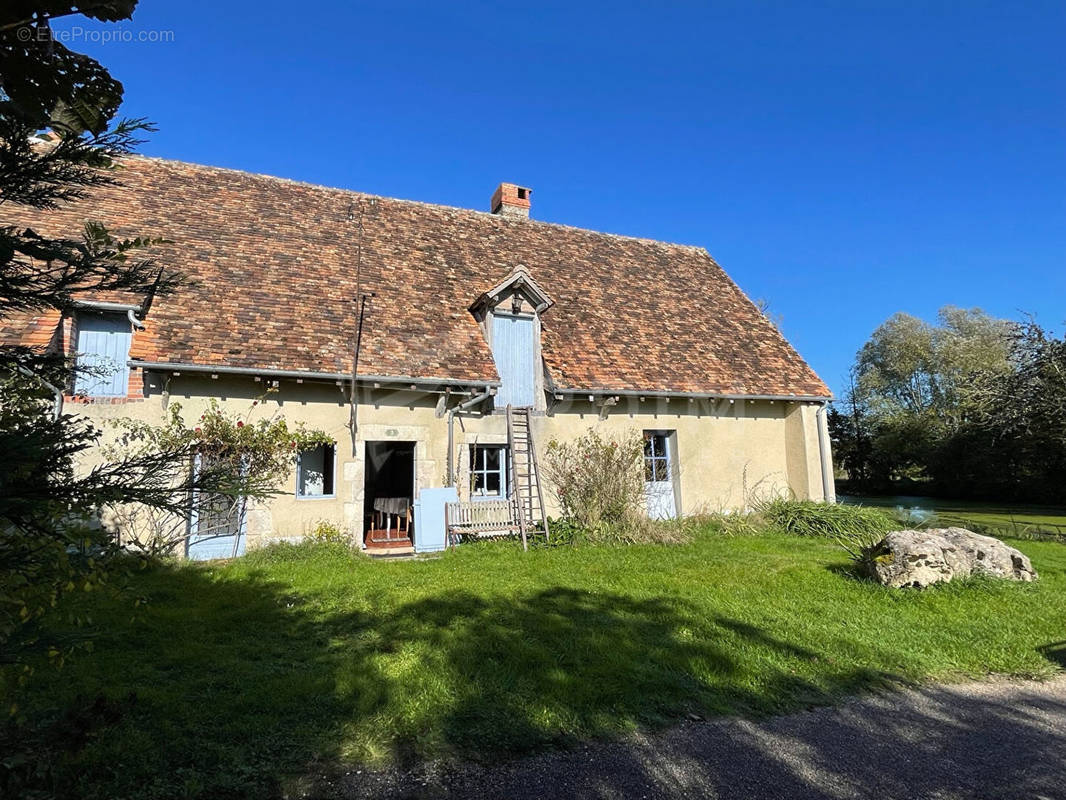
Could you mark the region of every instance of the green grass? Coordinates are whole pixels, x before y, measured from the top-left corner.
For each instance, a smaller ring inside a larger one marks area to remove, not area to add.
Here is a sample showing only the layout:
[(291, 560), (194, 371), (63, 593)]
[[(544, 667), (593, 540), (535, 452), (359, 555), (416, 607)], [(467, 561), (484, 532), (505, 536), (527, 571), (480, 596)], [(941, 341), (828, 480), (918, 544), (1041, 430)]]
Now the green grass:
[(917, 508), (933, 511), (947, 524), (960, 524), (970, 521), (991, 529), (1014, 530), (1019, 533), (1040, 532), (1056, 533), (1066, 535), (1066, 507), (981, 502), (906, 495), (892, 496), (871, 496), (849, 495), (840, 499), (845, 503), (891, 509), (901, 507), (906, 509)]
[[(109, 602), (94, 610), (102, 633), (94, 651), (57, 672), (41, 671), (25, 701), (28, 727), (77, 747), (51, 753), (60, 786), (77, 782), (80, 797), (269, 796), (291, 788), (297, 776), (342, 763), (405, 763), (436, 756), (491, 759), (672, 722), (688, 713), (761, 715), (829, 702), (846, 694), (903, 682), (1003, 674), (1044, 677), (1058, 670), (1066, 627), (1066, 546), (1049, 542), (1018, 542), (1042, 575), (1034, 585), (977, 581), (918, 591), (885, 589), (850, 577), (845, 556), (827, 540), (767, 534), (747, 537), (700, 535), (689, 545), (522, 549), (512, 543), (465, 546), (434, 560), (382, 563), (351, 556), (336, 546), (272, 548), (224, 565), (173, 567), (138, 576), (136, 590), (151, 601), (131, 622), (130, 604)], [(101, 692), (113, 701), (84, 711)]]

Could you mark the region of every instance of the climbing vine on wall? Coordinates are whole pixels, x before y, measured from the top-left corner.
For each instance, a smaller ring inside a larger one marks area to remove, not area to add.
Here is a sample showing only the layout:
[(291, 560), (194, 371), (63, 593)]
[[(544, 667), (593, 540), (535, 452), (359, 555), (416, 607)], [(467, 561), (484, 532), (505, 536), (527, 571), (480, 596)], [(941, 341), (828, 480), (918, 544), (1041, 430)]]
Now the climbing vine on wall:
[[(325, 444), (334, 444), (334, 439), (323, 431), (287, 422), (278, 411), (260, 417), (265, 407), (261, 398), (254, 401), (244, 413), (229, 411), (212, 398), (204, 412), (189, 422), (180, 403), (171, 403), (163, 424), (153, 424), (139, 420), (123, 419), (111, 423), (118, 431), (115, 441), (104, 450), (109, 458), (136, 456), (158, 452), (187, 451), (190, 455), (186, 469), (179, 478), (191, 486), (194, 480), (203, 483), (206, 475), (215, 489), (210, 497), (201, 492), (195, 501), (218, 504), (243, 502), (248, 499), (262, 499), (278, 492), (280, 486), (290, 475), (300, 452)], [(162, 555), (174, 552), (186, 535), (185, 516), (137, 503), (115, 502), (107, 508), (108, 521), (119, 531), (127, 545), (143, 552)]]

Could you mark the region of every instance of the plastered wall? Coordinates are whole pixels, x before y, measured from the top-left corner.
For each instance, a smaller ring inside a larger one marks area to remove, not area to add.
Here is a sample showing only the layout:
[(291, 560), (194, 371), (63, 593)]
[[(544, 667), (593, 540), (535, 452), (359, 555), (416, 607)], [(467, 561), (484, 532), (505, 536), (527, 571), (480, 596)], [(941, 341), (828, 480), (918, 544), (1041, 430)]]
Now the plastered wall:
[[(180, 403), (185, 420), (193, 424), (213, 396), (228, 410), (253, 420), (281, 413), (289, 423), (301, 422), (330, 434), (337, 442), (336, 489), (334, 497), (307, 500), (295, 497), (295, 469), (275, 497), (250, 510), (248, 524), (249, 548), (271, 539), (301, 537), (322, 518), (358, 530), (363, 512), (364, 447), (366, 441), (410, 441), (416, 444), (416, 488), (443, 486), (447, 480), (448, 426), (440, 395), (409, 391), (361, 389), (354, 453), (350, 434), (347, 390), (331, 383), (282, 381), (269, 394), (270, 383), (243, 376), (152, 375), (145, 382), (146, 399), (122, 404), (79, 405), (68, 408), (99, 422), (124, 416), (160, 422), (169, 404)], [(539, 452), (553, 439), (564, 441), (580, 435), (590, 428), (618, 436), (627, 431), (663, 430), (676, 432), (676, 492), (681, 512), (686, 515), (747, 507), (752, 498), (778, 492), (813, 499), (822, 499), (816, 405), (778, 401), (701, 401), (625, 398), (606, 408), (585, 399), (551, 403), (534, 417), (533, 428)], [(465, 413), (455, 421), (455, 455), (460, 487), (468, 486), (469, 443), (506, 443), (506, 423), (503, 414)], [(559, 513), (549, 487), (545, 487), (549, 514)], [(466, 397), (453, 395), (447, 403), (455, 405)]]

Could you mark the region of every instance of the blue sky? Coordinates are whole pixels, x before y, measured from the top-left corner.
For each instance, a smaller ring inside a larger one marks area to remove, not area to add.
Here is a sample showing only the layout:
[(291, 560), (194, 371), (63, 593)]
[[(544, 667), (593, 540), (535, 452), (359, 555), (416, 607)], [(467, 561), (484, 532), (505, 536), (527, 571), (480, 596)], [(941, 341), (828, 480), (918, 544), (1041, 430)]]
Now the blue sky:
[(900, 309), (931, 319), (940, 305), (980, 306), (1002, 317), (1031, 312), (1059, 331), (1066, 317), (1066, 3), (896, 2), (572, 3), (322, 3), (311, 4), (142, 0), (128, 31), (173, 31), (170, 43), (71, 41), (106, 64), (127, 87), (125, 114), (152, 118), (161, 128), (142, 149), (146, 154), (249, 170), (386, 195), (486, 210), (492, 190), (502, 179), (533, 187), (533, 216), (546, 221), (705, 246), (752, 298), (766, 298), (790, 340), (837, 392), (855, 352), (879, 323)]

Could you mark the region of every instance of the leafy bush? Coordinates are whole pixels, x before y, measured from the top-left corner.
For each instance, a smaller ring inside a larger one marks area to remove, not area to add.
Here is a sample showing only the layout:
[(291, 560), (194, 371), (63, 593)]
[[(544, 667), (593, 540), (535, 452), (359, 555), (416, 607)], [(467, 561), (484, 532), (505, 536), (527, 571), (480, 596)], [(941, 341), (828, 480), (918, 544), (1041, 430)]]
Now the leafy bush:
[(569, 518), (562, 518), (558, 519), (550, 518), (549, 523), (551, 538), (544, 543), (553, 546), (573, 545), (586, 541), (584, 529), (573, 520)]
[[(245, 414), (230, 413), (213, 398), (193, 426), (185, 422), (180, 402), (171, 403), (162, 425), (124, 417), (109, 423), (116, 431), (115, 440), (102, 448), (104, 455), (115, 461), (172, 452), (187, 453), (184, 463), (175, 472), (172, 483), (191, 487), (196, 481), (214, 487), (215, 491), (199, 491), (196, 502), (202, 508), (234, 510), (248, 499), (262, 499), (276, 493), (277, 487), (291, 472), (299, 452), (323, 444), (332, 444), (334, 440), (322, 431), (309, 429), (302, 422), (290, 426), (278, 411), (264, 415), (263, 397), (254, 400)], [(170, 555), (183, 545), (186, 537), (187, 507), (176, 511), (173, 507), (129, 502), (122, 496), (106, 504), (104, 519), (121, 533), (123, 544), (136, 551), (151, 555)]]
[(630, 524), (643, 507), (645, 490), (643, 470), (644, 440), (639, 433), (632, 431), (617, 439), (603, 435), (590, 428), (584, 435), (572, 441), (561, 443), (554, 439), (547, 444), (544, 462), (544, 470), (550, 487), (556, 496), (565, 516), (588, 531), (604, 526), (624, 526)]
[(564, 519), (553, 524), (551, 533), (562, 542), (600, 544), (656, 544), (685, 542), (691, 538), (691, 526), (681, 521), (658, 521), (649, 519), (645, 512), (644, 439), (639, 432), (631, 431), (618, 438), (603, 435), (592, 428), (576, 440), (563, 443), (553, 440), (547, 446), (544, 462), (544, 469), (547, 481), (564, 513)]

